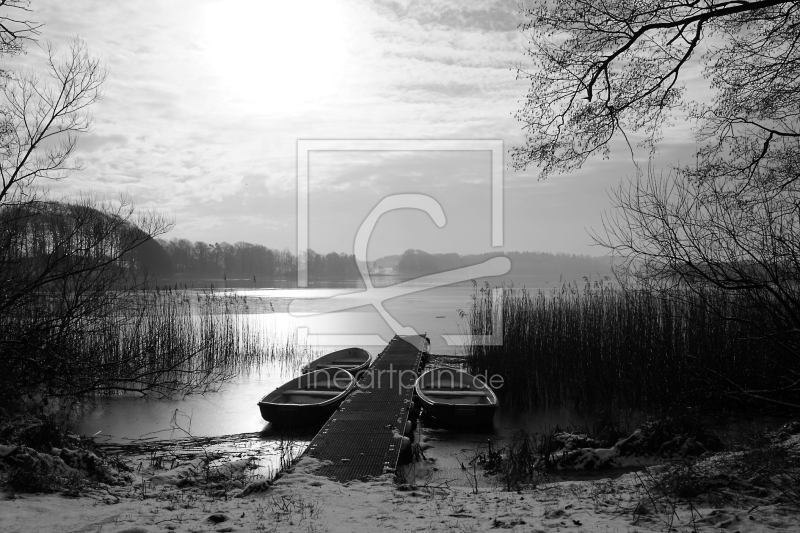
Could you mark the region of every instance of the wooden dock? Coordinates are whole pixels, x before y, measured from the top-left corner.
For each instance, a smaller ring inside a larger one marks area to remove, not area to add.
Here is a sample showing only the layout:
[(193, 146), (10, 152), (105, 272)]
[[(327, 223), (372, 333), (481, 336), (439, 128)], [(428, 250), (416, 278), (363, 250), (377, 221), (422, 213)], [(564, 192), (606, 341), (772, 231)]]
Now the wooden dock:
[(343, 402), (338, 411), (334, 413), (311, 442), (306, 452), (308, 456), (332, 463), (319, 469), (316, 473), (342, 482), (372, 476), (379, 476), (396, 467), (400, 451), (400, 440), (412, 406), (413, 386), (426, 361), (430, 341), (420, 336), (395, 336), (381, 353), (367, 373), (362, 376), (355, 391)]

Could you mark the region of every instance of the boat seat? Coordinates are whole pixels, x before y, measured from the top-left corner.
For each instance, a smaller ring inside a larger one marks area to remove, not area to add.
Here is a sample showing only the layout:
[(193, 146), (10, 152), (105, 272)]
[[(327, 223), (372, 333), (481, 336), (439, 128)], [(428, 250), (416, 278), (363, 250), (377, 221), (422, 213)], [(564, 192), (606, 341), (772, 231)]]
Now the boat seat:
[(345, 363), (341, 364), (337, 363), (333, 363), (329, 364), (319, 364), (314, 367), (319, 369), (328, 368), (353, 368), (358, 366), (362, 363), (354, 364), (356, 363)]
[(460, 391), (431, 390), (422, 390), (423, 394), (431, 396), (487, 396), (486, 392), (470, 390)]
[(328, 396), (332, 397), (337, 396), (343, 392), (343, 390), (315, 390), (295, 389), (283, 392), (284, 395), (295, 395), (318, 396)]

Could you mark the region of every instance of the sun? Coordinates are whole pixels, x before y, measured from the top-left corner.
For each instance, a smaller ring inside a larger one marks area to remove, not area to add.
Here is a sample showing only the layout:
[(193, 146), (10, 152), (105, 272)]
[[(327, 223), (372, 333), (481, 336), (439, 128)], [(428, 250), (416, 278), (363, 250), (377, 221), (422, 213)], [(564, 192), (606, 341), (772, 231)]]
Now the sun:
[(209, 63), (209, 71), (217, 84), (232, 96), (246, 105), (260, 109), (293, 111), (298, 108), (318, 105), (338, 90), (348, 77), (349, 51), (348, 13), (345, 5), (334, 0), (317, 0), (265, 2), (252, 0), (237, 2), (217, 2), (205, 5), (201, 14), (204, 53)]

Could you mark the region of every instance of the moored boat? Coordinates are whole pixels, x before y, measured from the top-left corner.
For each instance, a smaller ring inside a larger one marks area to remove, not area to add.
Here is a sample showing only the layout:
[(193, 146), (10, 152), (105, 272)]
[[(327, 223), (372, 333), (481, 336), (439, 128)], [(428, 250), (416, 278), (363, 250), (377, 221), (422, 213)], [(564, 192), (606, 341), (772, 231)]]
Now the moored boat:
[(328, 368), (304, 374), (287, 382), (262, 398), (258, 403), (263, 418), (276, 425), (287, 426), (301, 426), (325, 421), (332, 415), (355, 386), (356, 380), (348, 371), (338, 368)]
[(425, 413), (444, 423), (462, 426), (480, 426), (491, 425), (498, 406), (497, 397), (492, 389), (479, 378), (458, 370), (447, 368), (436, 368), (423, 373), (417, 380), (415, 386), (416, 401), (424, 408)]
[(341, 368), (346, 370), (355, 376), (367, 369), (370, 365), (372, 361), (370, 353), (363, 349), (355, 347), (351, 347), (333, 352), (316, 359), (302, 368), (303, 373), (330, 368)]

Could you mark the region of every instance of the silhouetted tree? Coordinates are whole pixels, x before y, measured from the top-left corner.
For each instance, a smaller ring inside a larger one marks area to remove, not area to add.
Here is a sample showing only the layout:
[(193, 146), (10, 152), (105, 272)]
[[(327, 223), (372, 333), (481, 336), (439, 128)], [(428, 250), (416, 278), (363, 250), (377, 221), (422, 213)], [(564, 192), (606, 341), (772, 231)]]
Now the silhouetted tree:
[[(684, 111), (697, 126), (699, 176), (713, 175), (746, 178), (758, 169), (782, 169), (788, 163), (796, 164), (800, 91), (796, 91), (800, 62), (800, 4), (796, 1), (757, 0), (753, 1), (710, 0), (705, 2), (662, 0), (596, 2), (589, 0), (555, 0), (524, 11), (529, 20), (522, 26), (530, 38), (528, 52), (534, 63), (531, 69), (517, 74), (531, 82), (526, 101), (516, 117), (525, 124), (526, 144), (511, 150), (516, 168), (539, 165), (543, 175), (575, 169), (594, 153), (608, 155), (609, 143), (615, 135), (643, 134), (642, 146), (653, 149), (676, 111)], [(701, 61), (704, 76), (716, 91), (712, 103), (687, 102), (681, 76), (691, 60)], [(701, 43), (712, 41), (700, 58)]]
[[(40, 24), (26, 19), (31, 11), (29, 7), (30, 3), (28, 0), (0, 0), (0, 57), (7, 55), (15, 55), (23, 52), (25, 44), (34, 40), (39, 33)], [(0, 77), (5, 77), (6, 69), (0, 69)]]
[[(516, 117), (526, 124), (526, 144), (511, 151), (517, 168), (540, 165), (542, 176), (577, 169), (593, 154), (607, 155), (612, 137), (634, 133), (644, 136), (639, 145), (653, 151), (678, 111), (695, 124), (696, 164), (661, 174), (648, 169), (648, 174), (621, 186), (614, 195), (616, 210), (605, 219), (605, 232), (596, 236), (598, 242), (627, 258), (619, 273), (634, 286), (662, 290), (686, 290), (713, 306), (710, 290), (728, 291), (738, 305), (718, 312), (720, 319), (747, 321), (754, 335), (775, 346), (774, 363), (783, 369), (785, 378), (771, 390), (750, 390), (721, 376), (713, 376), (734, 394), (779, 403), (800, 393), (800, 262), (800, 196), (797, 185), (800, 156), (800, 2), (767, 0), (694, 2), (649, 0), (643, 2), (556, 0), (526, 11), (533, 70), (518, 73), (531, 81), (528, 98)], [(715, 94), (709, 102), (688, 102), (681, 76), (693, 60), (699, 60)]]
[[(795, 181), (780, 187), (746, 185), (722, 179), (696, 179), (679, 171), (657, 176), (652, 170), (645, 178), (620, 186), (612, 195), (616, 210), (605, 217), (605, 230), (596, 240), (626, 259), (618, 266), (619, 272), (630, 286), (678, 294), (687, 290), (687, 297), (697, 297), (713, 310), (720, 319), (746, 323), (751, 340), (759, 340), (773, 347), (770, 364), (777, 365), (779, 378), (771, 390), (754, 390), (716, 374), (705, 376), (730, 389), (734, 396), (748, 396), (773, 403), (798, 405), (800, 398), (800, 195)], [(713, 291), (724, 291), (732, 294), (725, 307), (717, 307)]]
[[(119, 334), (120, 328), (130, 325), (131, 292), (142, 282), (143, 247), (172, 226), (170, 221), (157, 213), (135, 210), (131, 200), (125, 196), (116, 201), (101, 202), (89, 196), (60, 202), (49, 199), (45, 191), (46, 180), (61, 180), (79, 167), (72, 157), (79, 136), (92, 126), (88, 108), (98, 101), (106, 73), (101, 62), (90, 54), (82, 40), (72, 39), (64, 56), (59, 56), (49, 45), (44, 48), (49, 77), (43, 79), (30, 72), (4, 72), (1, 89), (3, 126), (0, 142), (0, 331), (0, 404), (5, 407), (26, 398), (38, 401), (44, 397), (92, 393), (124, 384), (129, 388), (175, 390), (182, 387), (175, 379), (186, 360), (165, 359), (161, 366), (146, 354), (123, 353), (113, 361), (91, 349), (98, 336)], [(10, 31), (8, 9), (28, 4), (0, 1), (0, 38), (3, 53), (18, 52), (20, 36), (30, 36), (38, 26), (24, 22), (14, 23), (24, 29)]]

